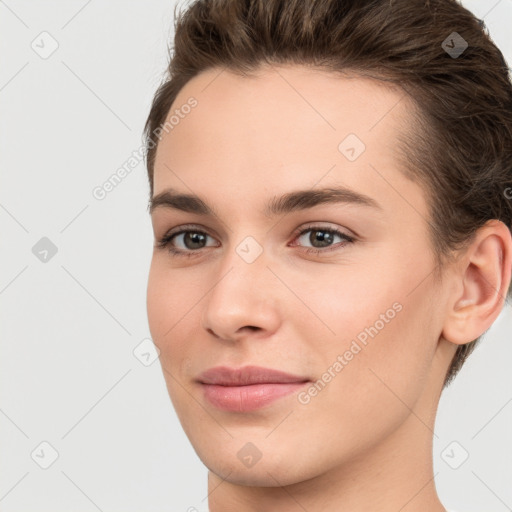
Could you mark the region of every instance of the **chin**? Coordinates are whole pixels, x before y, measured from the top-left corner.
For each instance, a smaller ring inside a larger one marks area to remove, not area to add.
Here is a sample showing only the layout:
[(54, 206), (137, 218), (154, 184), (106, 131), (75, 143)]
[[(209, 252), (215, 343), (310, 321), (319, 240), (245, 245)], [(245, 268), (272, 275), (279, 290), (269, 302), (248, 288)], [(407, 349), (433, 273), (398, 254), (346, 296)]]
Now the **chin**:
[[(268, 446), (262, 450), (261, 458), (251, 466), (249, 460), (246, 465), (243, 461), (244, 452), (239, 456), (240, 446), (239, 440), (233, 440), (232, 446), (221, 445), (208, 451), (207, 455), (205, 450), (196, 452), (204, 465), (212, 472), (230, 483), (238, 485), (264, 487), (277, 487), (294, 484), (314, 477), (320, 469), (307, 462), (300, 452), (286, 453), (279, 451), (279, 446)], [(249, 448), (245, 453), (251, 453)]]
[(251, 468), (240, 467), (240, 464), (223, 464), (218, 461), (211, 465), (205, 465), (211, 471), (227, 482), (237, 485), (241, 485), (251, 487), (279, 487), (294, 484), (305, 479), (297, 475), (291, 474), (289, 466), (283, 467), (276, 467), (272, 464), (265, 464), (262, 459), (257, 465)]

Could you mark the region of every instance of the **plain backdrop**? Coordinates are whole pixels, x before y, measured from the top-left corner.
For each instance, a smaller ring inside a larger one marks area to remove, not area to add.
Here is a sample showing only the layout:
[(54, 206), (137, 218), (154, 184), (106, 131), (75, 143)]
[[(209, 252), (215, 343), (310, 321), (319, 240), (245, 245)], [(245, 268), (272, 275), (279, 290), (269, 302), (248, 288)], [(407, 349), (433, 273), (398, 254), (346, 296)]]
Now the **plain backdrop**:
[[(0, 160), (1, 164), (0, 217), (2, 236), (0, 275), (1, 327), (0, 390), (0, 508), (1, 512), (143, 511), (207, 511), (207, 473), (181, 429), (167, 393), (159, 361), (152, 361), (146, 310), (146, 286), (153, 240), (147, 205), (149, 189), (142, 160), (103, 200), (92, 194), (141, 147), (143, 126), (153, 95), (167, 64), (167, 46), (173, 32), (173, 0), (133, 1), (48, 1), (0, 0)], [(512, 316), (508, 305), (454, 382), (442, 395), (434, 439), (435, 480), (444, 505), (460, 512), (504, 512), (512, 509)], [(512, 63), (512, 0), (476, 0), (463, 3), (484, 21), (508, 62)]]

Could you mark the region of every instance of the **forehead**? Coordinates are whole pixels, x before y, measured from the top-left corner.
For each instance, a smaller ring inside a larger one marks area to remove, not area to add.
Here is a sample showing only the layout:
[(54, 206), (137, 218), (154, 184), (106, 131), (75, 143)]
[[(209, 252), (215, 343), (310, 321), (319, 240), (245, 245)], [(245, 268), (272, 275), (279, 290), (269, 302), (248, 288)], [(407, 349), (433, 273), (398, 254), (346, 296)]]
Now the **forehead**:
[[(168, 132), (164, 132), (155, 158), (154, 187), (155, 194), (166, 187), (183, 188), (183, 184), (197, 192), (214, 188), (226, 197), (244, 194), (248, 197), (259, 191), (263, 194), (276, 193), (299, 187), (312, 187), (321, 180), (323, 185), (343, 184), (375, 196), (381, 195), (383, 186), (389, 190), (391, 184), (403, 180), (396, 153), (398, 135), (407, 128), (410, 100), (401, 90), (386, 83), (353, 75), (344, 76), (302, 66), (274, 66), (260, 69), (254, 76), (240, 76), (226, 70), (210, 69), (196, 76), (183, 87), (173, 104), (169, 116), (181, 113)], [(192, 98), (197, 102), (195, 107), (179, 110)], [(414, 187), (412, 182), (400, 186)]]

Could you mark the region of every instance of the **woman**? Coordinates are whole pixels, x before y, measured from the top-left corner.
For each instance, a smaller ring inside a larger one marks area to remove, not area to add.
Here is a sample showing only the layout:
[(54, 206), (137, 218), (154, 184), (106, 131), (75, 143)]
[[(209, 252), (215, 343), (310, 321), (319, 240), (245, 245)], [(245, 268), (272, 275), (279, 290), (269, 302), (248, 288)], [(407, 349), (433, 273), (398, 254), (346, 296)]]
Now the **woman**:
[(156, 242), (148, 283), (148, 319), (171, 399), (188, 438), (208, 470), (208, 496), (210, 511), (317, 511), (445, 512), (436, 491), (432, 462), (432, 439), (437, 406), (442, 389), (453, 379), (479, 339), (501, 312), (510, 287), (512, 262), (512, 88), (504, 58), (472, 14), (454, 0), (343, 1), (218, 0), (194, 2), (178, 19), (168, 78), (157, 91), (146, 125), (150, 210)]

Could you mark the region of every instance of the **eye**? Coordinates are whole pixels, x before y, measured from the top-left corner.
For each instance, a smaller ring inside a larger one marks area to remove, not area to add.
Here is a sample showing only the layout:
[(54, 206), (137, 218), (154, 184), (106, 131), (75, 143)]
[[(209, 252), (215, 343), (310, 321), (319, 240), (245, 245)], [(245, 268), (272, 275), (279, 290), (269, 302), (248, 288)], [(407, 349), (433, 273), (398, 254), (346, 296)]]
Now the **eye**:
[(189, 257), (198, 254), (199, 250), (209, 246), (207, 244), (207, 239), (211, 238), (213, 241), (213, 237), (202, 231), (197, 229), (185, 229), (182, 226), (182, 229), (178, 231), (172, 231), (163, 236), (156, 245), (161, 248), (167, 248), (171, 254)]
[[(208, 245), (208, 239), (215, 240), (210, 235), (194, 226), (181, 226), (180, 230), (172, 230), (164, 235), (157, 243), (158, 248), (167, 248), (170, 253), (178, 257), (192, 257), (200, 254), (202, 249), (208, 247), (218, 247), (219, 245), (215, 243)], [(294, 233), (294, 240), (299, 240), (301, 246), (305, 252), (317, 254), (323, 253), (338, 249), (343, 246), (355, 242), (355, 238), (336, 229), (317, 226), (311, 226)], [(302, 246), (307, 243), (311, 243), (312, 247)], [(292, 247), (298, 244), (291, 244)]]
[[(310, 253), (324, 253), (354, 242), (355, 238), (333, 228), (326, 228), (319, 226), (311, 226), (299, 231), (297, 238), (302, 244), (310, 242), (313, 247), (305, 247), (305, 252)], [(336, 237), (341, 241), (335, 245), (333, 245), (336, 241)]]

